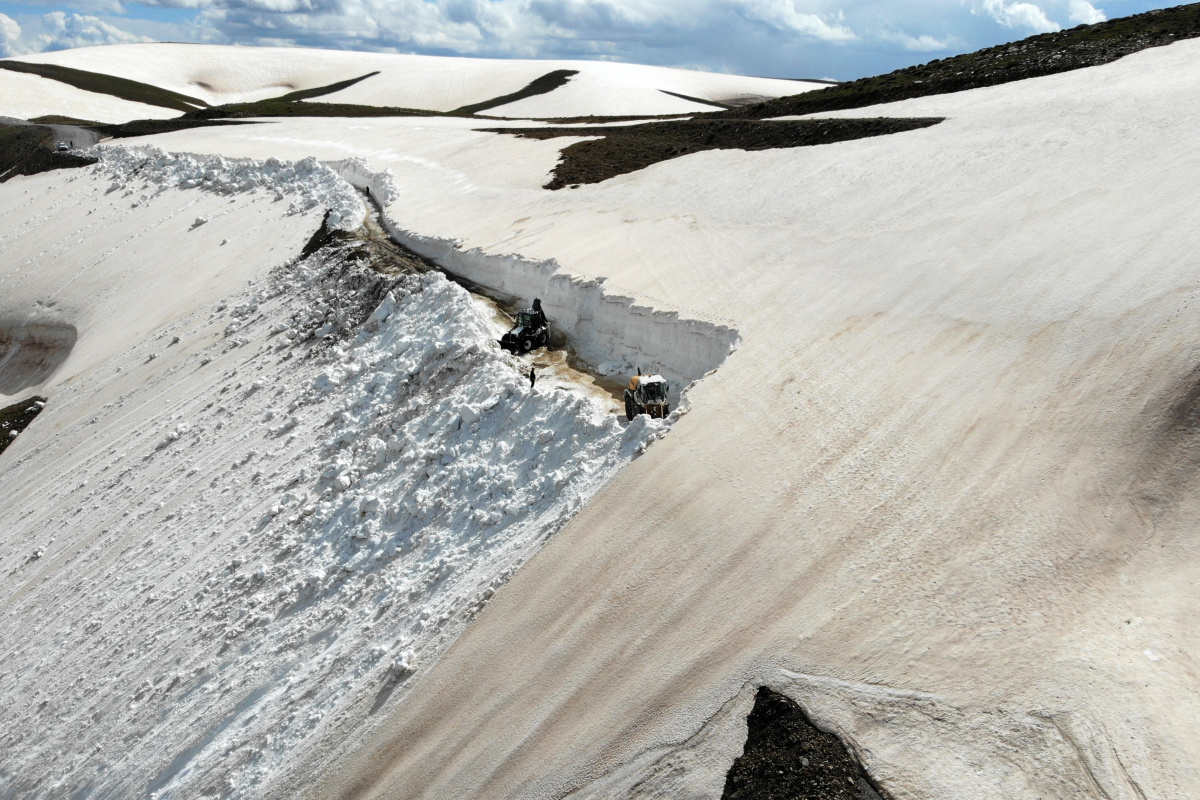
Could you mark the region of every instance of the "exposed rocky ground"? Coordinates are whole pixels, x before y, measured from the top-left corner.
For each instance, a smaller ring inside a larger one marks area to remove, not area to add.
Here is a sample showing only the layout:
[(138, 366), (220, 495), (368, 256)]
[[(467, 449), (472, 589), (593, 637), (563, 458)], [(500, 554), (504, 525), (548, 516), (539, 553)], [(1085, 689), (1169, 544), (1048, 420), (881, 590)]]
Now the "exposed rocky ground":
[(656, 122), (614, 127), (491, 129), (499, 133), (508, 133), (532, 139), (546, 139), (567, 136), (596, 136), (601, 138), (575, 143), (563, 149), (561, 159), (545, 189), (556, 189), (603, 181), (616, 176), (642, 169), (664, 160), (707, 150), (720, 149), (758, 150), (818, 145), (914, 130), (937, 124), (941, 118), (895, 119), (871, 119), (778, 121), (694, 119)]
[(12, 442), (41, 412), (45, 407), (46, 397), (35, 396), (4, 407), (0, 409), (0, 455), (4, 452)]
[(57, 152), (56, 147), (57, 136), (53, 127), (40, 125), (2, 125), (0, 129), (0, 183), (20, 175), (31, 175), (56, 169), (85, 166), (95, 163), (96, 159), (77, 152)]
[(823, 732), (814, 726), (795, 702), (783, 694), (761, 686), (748, 719), (748, 736), (743, 754), (735, 761), (728, 774), (722, 800), (878, 800), (879, 796), (870, 785), (861, 769), (836, 735)]

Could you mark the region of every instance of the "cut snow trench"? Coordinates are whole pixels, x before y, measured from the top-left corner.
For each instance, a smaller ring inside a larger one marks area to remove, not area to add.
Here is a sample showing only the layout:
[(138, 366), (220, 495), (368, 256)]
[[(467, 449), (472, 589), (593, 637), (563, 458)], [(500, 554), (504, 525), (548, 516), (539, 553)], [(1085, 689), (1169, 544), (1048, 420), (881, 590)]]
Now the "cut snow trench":
[[(7, 743), (0, 751), (0, 796), (257, 796), (288, 770), (313, 770), (379, 721), (374, 713), (402, 697), (413, 672), (434, 662), (499, 586), (625, 464), (669, 429), (670, 422), (640, 417), (627, 426), (588, 397), (538, 386), (534, 391), (495, 345), (491, 322), (467, 293), (438, 273), (385, 279), (349, 259), (351, 248), (332, 245), (275, 270), (269, 281), (163, 329), (145, 344), (55, 391), (56, 406), (66, 409), (96, 381), (120, 381), (124, 394), (87, 422), (91, 456), (56, 465), (61, 480), (51, 496), (35, 498), (19, 489), (39, 451), (28, 451), (8, 467), (16, 500), (0, 519), (43, 557), (29, 562), (24, 551), (0, 557), (4, 572), (25, 587), (0, 608), (13, 623), (0, 636), (5, 697), (52, 697), (52, 703), (5, 705)], [(363, 216), (359, 195), (319, 162), (239, 162), (109, 148), (95, 169), (138, 205), (174, 187), (227, 193), (270, 191), (296, 209), (336, 205), (344, 228)], [(145, 365), (161, 347), (188, 356), (148, 381)], [(154, 405), (164, 385), (187, 384), (187, 404)]]
[(380, 208), (382, 225), (398, 243), (433, 261), (452, 275), (469, 281), (504, 299), (526, 303), (538, 296), (553, 326), (564, 334), (580, 358), (595, 366), (602, 375), (631, 375), (637, 368), (663, 374), (673, 386), (673, 402), (685, 406), (686, 390), (691, 384), (718, 368), (739, 343), (738, 331), (728, 326), (702, 320), (681, 318), (678, 312), (657, 310), (637, 303), (633, 297), (605, 292), (603, 278), (587, 279), (570, 275), (553, 259), (537, 261), (514, 254), (492, 255), (478, 248), (463, 250), (457, 241), (425, 236), (401, 229), (381, 211), (400, 194), (390, 171), (374, 172), (363, 159), (355, 158), (327, 164), (356, 188), (367, 192)]

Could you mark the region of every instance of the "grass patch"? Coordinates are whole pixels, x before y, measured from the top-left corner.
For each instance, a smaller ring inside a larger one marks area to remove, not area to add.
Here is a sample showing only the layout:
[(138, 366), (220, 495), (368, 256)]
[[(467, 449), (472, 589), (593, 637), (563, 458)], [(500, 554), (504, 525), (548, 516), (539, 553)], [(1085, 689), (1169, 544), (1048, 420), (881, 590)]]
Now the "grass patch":
[[(628, 122), (674, 120), (690, 118), (695, 114), (675, 114), (651, 115), (584, 116), (552, 118), (530, 118), (534, 121), (563, 125), (572, 124), (594, 124)], [(489, 119), (501, 121), (510, 121), (506, 118), (478, 115), (482, 119)]]
[(162, 107), (183, 112), (188, 112), (207, 105), (204, 101), (154, 86), (123, 78), (50, 64), (37, 64), (6, 60), (0, 62), (0, 67), (11, 71), (27, 73), (68, 84), (82, 90), (108, 95), (134, 102)]
[(291, 102), (279, 97), (250, 103), (230, 104), (212, 107), (188, 114), (188, 118), (199, 119), (245, 118), (254, 117), (340, 117), (359, 118), (415, 116), (443, 116), (441, 112), (393, 107), (384, 107), (350, 104)]
[(56, 152), (56, 133), (52, 128), (36, 125), (21, 125), (17, 126), (0, 126), (0, 183), (21, 175), (32, 175), (56, 169), (85, 166), (95, 163), (96, 159), (73, 152)]
[(470, 116), (482, 111), (501, 106), (524, 99), (550, 92), (566, 84), (574, 75), (578, 74), (578, 70), (563, 69), (550, 72), (534, 80), (518, 91), (477, 103), (463, 106), (450, 112), (449, 115), (462, 116)]
[(687, 101), (695, 103), (728, 110), (734, 108), (733, 105), (691, 96), (666, 90), (659, 90), (661, 93)]
[(333, 93), (354, 85), (366, 79), (379, 74), (378, 70), (362, 76), (331, 84), (326, 86), (292, 92), (274, 99), (289, 102), (296, 102)]
[(36, 396), (0, 409), (0, 455), (4, 452), (7, 448), (44, 408), (47, 398)]
[(54, 115), (50, 115), (36, 118), (30, 121), (42, 125), (70, 125), (94, 131), (103, 136), (118, 138), (145, 136), (201, 127), (254, 124), (246, 121), (200, 118), (189, 115), (162, 120), (136, 120), (119, 124), (82, 120)]
[(925, 96), (963, 91), (1105, 64), (1142, 50), (1200, 36), (1200, 4), (1189, 4), (1027, 38), (1019, 41), (847, 83), (718, 113), (713, 116), (729, 118), (755, 119), (849, 109)]
[(87, 127), (111, 138), (125, 138), (175, 132), (181, 130), (203, 127), (254, 124), (242, 121), (200, 118), (186, 116), (164, 120), (137, 120), (120, 124), (93, 124)]
[(758, 150), (810, 146), (890, 134), (927, 127), (941, 122), (942, 118), (878, 119), (775, 121), (696, 119), (643, 123), (638, 125), (566, 128), (497, 128), (488, 131), (541, 140), (566, 136), (596, 136), (601, 138), (572, 144), (565, 148), (546, 188), (551, 189), (600, 182), (619, 175), (643, 169), (658, 162), (705, 150), (720, 149)]
[(91, 120), (84, 120), (58, 115), (48, 115), (30, 119), (29, 122), (44, 125), (64, 125), (88, 128), (95, 128), (105, 124)]
[[(559, 70), (544, 75), (517, 92), (448, 112), (396, 107), (386, 107), (344, 103), (302, 102), (308, 99), (339, 91), (380, 73), (374, 72), (352, 79), (309, 90), (302, 90), (278, 97), (245, 103), (235, 103), (190, 110), (182, 119), (165, 121), (173, 123), (179, 122), (180, 126), (169, 130), (200, 126), (209, 120), (250, 118), (297, 117), (332, 117), (355, 118), (395, 117), (472, 116), (476, 111), (497, 106), (553, 90), (566, 83), (578, 71), (572, 70)], [(93, 126), (99, 129), (112, 130), (114, 126)], [(143, 133), (125, 133), (119, 135), (147, 135)], [(141, 125), (143, 120), (129, 125)], [(156, 130), (147, 132), (164, 132)]]

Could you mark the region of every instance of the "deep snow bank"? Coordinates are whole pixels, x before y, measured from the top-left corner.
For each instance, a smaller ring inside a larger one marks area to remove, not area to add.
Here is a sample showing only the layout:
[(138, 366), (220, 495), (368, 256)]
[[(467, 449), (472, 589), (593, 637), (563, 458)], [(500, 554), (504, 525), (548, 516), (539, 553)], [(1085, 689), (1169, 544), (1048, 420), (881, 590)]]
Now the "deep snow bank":
[[(607, 375), (629, 375), (637, 369), (665, 374), (672, 384), (678, 400), (689, 385), (719, 367), (740, 341), (736, 330), (726, 325), (705, 320), (681, 318), (679, 312), (658, 310), (637, 303), (634, 297), (606, 291), (604, 278), (585, 279), (567, 274), (555, 260), (531, 260), (516, 254), (493, 255), (478, 248), (463, 250), (457, 241), (419, 235), (401, 228), (383, 214), (383, 222), (390, 235), (405, 246), (439, 264), (449, 272), (496, 293), (524, 302), (539, 296), (554, 327), (566, 335), (577, 353)], [(358, 158), (332, 162), (328, 166), (385, 207), (401, 194), (390, 171), (374, 172), (366, 161)]]
[(184, 153), (168, 153), (152, 145), (137, 146), (105, 146), (95, 150), (100, 156), (99, 168), (113, 178), (112, 191), (123, 189), (133, 179), (152, 185), (157, 192), (173, 187), (185, 189), (197, 188), (222, 194), (232, 194), (261, 190), (273, 193), (277, 201), (292, 197), (291, 209), (297, 213), (321, 205), (330, 211), (327, 224), (334, 229), (353, 230), (360, 226), (365, 209), (357, 194), (331, 169), (312, 157), (297, 161), (236, 159), (215, 155), (195, 155)]
[[(668, 428), (643, 416), (627, 427), (586, 398), (562, 390), (532, 390), (492, 344), (495, 332), (468, 293), (435, 272), (386, 282), (354, 261), (352, 248), (337, 244), (276, 270), (270, 280), (168, 326), (79, 383), (51, 389), (63, 414), (97, 381), (119, 381), (125, 390), (94, 417), (68, 426), (62, 436), (83, 438), (50, 470), (38, 448), (5, 467), (14, 502), (0, 513), (6, 542), (0, 568), (22, 589), (5, 597), (0, 705), (6, 723), (0, 753), (0, 797), (255, 796), (287, 768), (309, 769), (373, 723), (373, 714), (401, 697), (412, 674), (433, 662), (508, 575), (623, 465)], [(166, 373), (143, 377), (160, 358), (174, 359)], [(53, 487), (35, 482), (52, 473)]]

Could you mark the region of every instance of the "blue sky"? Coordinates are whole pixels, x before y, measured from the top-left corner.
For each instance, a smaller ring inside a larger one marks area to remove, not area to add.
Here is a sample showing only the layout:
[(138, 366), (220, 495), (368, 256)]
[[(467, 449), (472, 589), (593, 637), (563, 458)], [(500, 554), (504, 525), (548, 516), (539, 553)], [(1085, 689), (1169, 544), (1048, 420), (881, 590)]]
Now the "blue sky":
[(376, 51), (498, 57), (606, 59), (777, 77), (852, 79), (1058, 29), (1176, 5), (1142, 0), (699, 0), (141, 0), (77, 0), (67, 3), (32, 0), (0, 0), (0, 56), (91, 45), (141, 41), (183, 41), (272, 46), (287, 45)]

